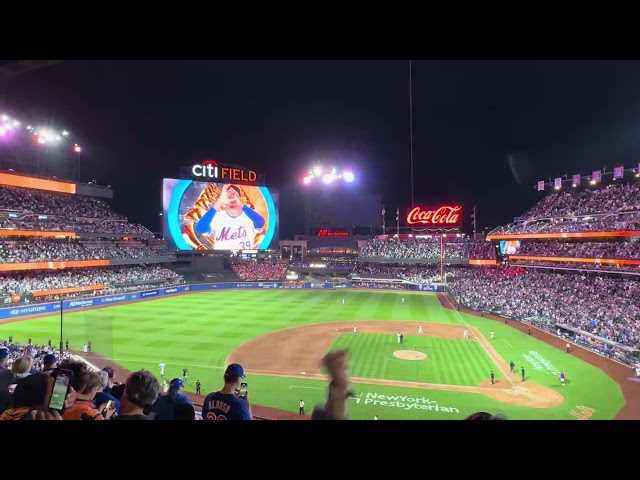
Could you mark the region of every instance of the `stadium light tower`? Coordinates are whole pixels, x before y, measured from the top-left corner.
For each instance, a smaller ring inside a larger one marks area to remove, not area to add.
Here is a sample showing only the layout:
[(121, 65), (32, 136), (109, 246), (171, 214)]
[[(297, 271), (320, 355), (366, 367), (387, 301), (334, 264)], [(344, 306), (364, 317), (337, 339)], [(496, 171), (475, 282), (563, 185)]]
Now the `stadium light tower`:
[(334, 165), (329, 167), (316, 164), (302, 177), (302, 183), (307, 191), (305, 195), (305, 235), (310, 236), (311, 218), (311, 213), (312, 203), (311, 192), (314, 188), (329, 189), (336, 188), (341, 184), (351, 184), (357, 179), (352, 169), (340, 169)]
[(351, 183), (355, 181), (355, 175), (351, 169), (345, 169), (340, 172), (337, 167), (325, 167), (318, 165), (316, 165), (303, 176), (302, 182), (306, 185), (312, 185), (317, 183), (320, 181), (326, 185), (330, 185), (336, 182), (342, 181), (346, 183)]

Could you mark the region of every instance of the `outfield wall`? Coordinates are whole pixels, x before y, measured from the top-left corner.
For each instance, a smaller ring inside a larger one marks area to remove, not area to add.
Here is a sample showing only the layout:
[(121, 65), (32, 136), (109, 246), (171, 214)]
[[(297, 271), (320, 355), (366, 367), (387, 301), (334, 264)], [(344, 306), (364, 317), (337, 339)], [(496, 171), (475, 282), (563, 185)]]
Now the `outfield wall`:
[[(70, 300), (59, 302), (50, 302), (38, 304), (24, 305), (0, 309), (0, 320), (16, 318), (27, 316), (42, 315), (81, 308), (101, 307), (125, 302), (150, 300), (163, 296), (213, 290), (244, 289), (327, 289), (348, 288), (352, 284), (314, 283), (308, 283), (297, 285), (286, 285), (280, 282), (245, 282), (243, 283), (207, 283), (186, 285), (120, 294)], [(420, 285), (417, 291), (430, 292), (442, 292), (442, 286)], [(386, 288), (380, 287), (371, 290), (383, 290)]]

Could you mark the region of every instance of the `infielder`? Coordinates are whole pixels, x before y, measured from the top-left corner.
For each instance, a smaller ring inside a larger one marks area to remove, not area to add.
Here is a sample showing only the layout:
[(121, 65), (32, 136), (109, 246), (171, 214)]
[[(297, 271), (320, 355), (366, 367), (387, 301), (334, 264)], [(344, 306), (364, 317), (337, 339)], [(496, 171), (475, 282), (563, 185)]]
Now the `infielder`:
[(422, 325), (419, 325), (418, 330), (418, 334), (423, 334), (423, 330)]
[(356, 335), (357, 335), (357, 326), (354, 326), (353, 329), (353, 334)]
[(161, 377), (164, 377), (165, 375), (165, 368), (166, 364), (163, 362), (162, 362), (158, 365), (160, 369), (160, 373)]
[(566, 376), (564, 372), (565, 371), (561, 371), (560, 376), (560, 380), (562, 385), (564, 386), (566, 381)]
[(468, 339), (468, 331), (469, 330), (465, 329), (463, 335), (463, 339)]
[(253, 249), (256, 236), (262, 232), (266, 220), (257, 212), (242, 202), (240, 189), (234, 185), (225, 184), (215, 205), (196, 223), (195, 229), (196, 233), (211, 235), (215, 250), (248, 250)]

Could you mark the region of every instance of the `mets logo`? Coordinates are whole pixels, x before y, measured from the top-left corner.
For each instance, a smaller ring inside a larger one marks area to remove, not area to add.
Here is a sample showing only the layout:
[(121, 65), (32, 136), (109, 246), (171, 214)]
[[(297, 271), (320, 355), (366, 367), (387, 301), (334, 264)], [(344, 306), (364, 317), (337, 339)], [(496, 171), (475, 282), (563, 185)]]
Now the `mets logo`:
[(15, 315), (19, 314), (20, 311), (17, 309), (13, 309), (10, 311), (10, 315)]

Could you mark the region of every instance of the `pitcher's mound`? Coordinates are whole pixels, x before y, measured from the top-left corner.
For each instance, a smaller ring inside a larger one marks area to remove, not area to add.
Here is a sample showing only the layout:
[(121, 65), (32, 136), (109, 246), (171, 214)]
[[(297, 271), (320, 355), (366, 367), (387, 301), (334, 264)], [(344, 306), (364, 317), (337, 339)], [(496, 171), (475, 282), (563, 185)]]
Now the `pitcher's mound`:
[(405, 360), (411, 360), (415, 361), (419, 360), (423, 360), (427, 358), (427, 354), (413, 350), (399, 350), (401, 351), (396, 351), (392, 354), (397, 358)]

